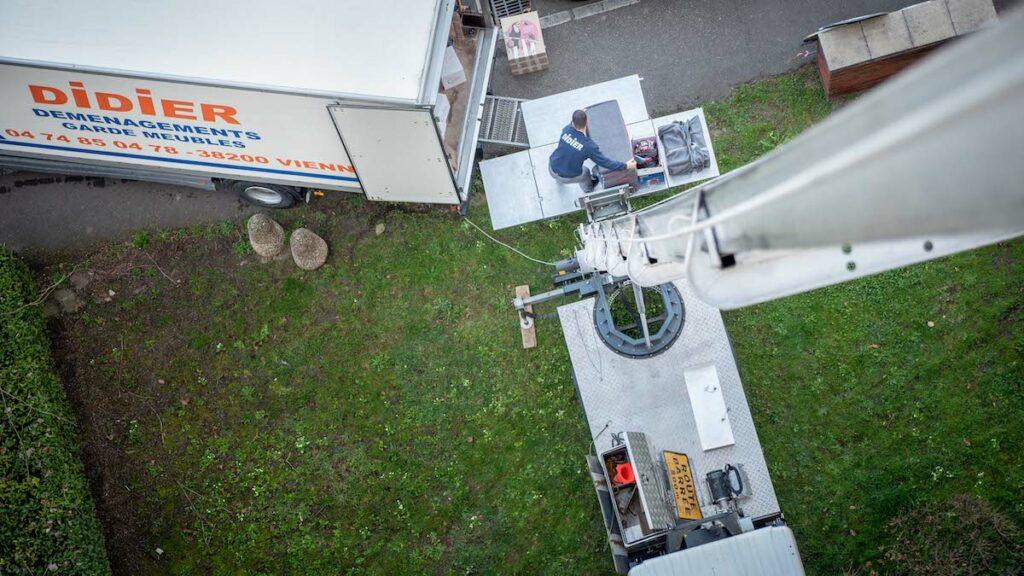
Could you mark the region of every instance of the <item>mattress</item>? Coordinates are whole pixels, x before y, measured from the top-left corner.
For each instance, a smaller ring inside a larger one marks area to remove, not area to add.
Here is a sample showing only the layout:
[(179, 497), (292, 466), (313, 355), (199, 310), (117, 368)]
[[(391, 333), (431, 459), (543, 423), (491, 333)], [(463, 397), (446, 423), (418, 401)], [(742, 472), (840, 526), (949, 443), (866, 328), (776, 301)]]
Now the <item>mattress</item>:
[[(591, 105), (586, 110), (588, 117), (588, 135), (598, 146), (604, 155), (616, 161), (627, 162), (632, 159), (632, 144), (618, 102), (613, 100)], [(629, 170), (609, 171), (602, 168), (597, 168), (606, 189), (625, 184), (636, 184), (636, 170)]]

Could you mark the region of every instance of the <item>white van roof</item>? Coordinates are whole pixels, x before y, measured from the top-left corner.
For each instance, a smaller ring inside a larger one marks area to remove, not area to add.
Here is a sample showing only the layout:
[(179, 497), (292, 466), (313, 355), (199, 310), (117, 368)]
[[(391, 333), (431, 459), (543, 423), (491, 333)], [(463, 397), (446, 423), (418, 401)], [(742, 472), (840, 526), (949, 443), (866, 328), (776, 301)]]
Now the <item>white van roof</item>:
[(629, 570), (628, 576), (805, 576), (804, 570), (792, 531), (787, 526), (770, 526), (650, 559)]
[(171, 76), (225, 84), (262, 86), (288, 91), (329, 93), (370, 98), (415, 101), (420, 98), (434, 44), (434, 30), (438, 28), (438, 18), (442, 0), (177, 0), (170, 2), (155, 0), (0, 0), (0, 59), (37, 61), (156, 76)]

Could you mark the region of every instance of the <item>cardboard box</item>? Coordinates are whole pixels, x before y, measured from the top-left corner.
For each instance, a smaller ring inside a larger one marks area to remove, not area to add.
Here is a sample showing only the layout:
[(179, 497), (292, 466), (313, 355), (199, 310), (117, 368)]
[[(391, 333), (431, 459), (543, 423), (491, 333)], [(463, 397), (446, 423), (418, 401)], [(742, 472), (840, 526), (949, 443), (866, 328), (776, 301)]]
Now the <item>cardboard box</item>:
[(541, 31), (540, 21), (536, 11), (533, 11), (501, 18), (500, 22), (507, 55), (512, 73), (516, 75), (546, 69), (549, 65), (546, 48)]

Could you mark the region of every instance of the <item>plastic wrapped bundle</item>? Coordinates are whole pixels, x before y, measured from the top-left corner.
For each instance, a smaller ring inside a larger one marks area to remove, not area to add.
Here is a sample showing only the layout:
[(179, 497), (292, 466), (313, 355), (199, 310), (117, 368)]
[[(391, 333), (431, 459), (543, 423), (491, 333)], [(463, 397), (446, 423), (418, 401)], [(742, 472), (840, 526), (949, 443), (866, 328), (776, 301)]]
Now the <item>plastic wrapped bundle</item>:
[(699, 116), (695, 116), (686, 121), (676, 121), (659, 128), (658, 133), (665, 155), (668, 172), (673, 175), (687, 174), (707, 168), (710, 164), (710, 156)]

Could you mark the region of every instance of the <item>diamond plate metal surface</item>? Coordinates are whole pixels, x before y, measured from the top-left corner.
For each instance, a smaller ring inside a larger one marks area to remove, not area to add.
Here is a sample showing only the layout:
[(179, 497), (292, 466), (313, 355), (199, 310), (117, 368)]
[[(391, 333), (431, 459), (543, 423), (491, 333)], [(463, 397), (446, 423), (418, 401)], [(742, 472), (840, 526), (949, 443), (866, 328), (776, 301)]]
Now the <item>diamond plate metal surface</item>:
[(629, 456), (636, 472), (636, 482), (649, 526), (655, 530), (671, 526), (674, 520), (674, 511), (666, 505), (667, 501), (667, 492), (662, 477), (659, 464), (644, 435), (636, 432), (626, 432), (625, 437)]
[[(720, 311), (696, 298), (687, 282), (676, 283), (688, 312), (683, 333), (672, 347), (658, 356), (641, 360), (632, 360), (614, 353), (601, 342), (593, 325), (593, 298), (558, 307), (558, 311), (585, 415), (598, 453), (611, 449), (612, 434), (627, 431), (643, 432), (648, 435), (652, 450), (659, 454), (663, 450), (685, 453), (689, 457), (698, 487), (698, 496), (703, 514), (707, 517), (718, 512), (707, 494), (705, 476), (709, 471), (722, 468), (727, 464), (743, 464), (752, 488), (752, 495), (737, 502), (748, 517), (757, 518), (778, 513), (779, 506), (742, 385)], [(716, 367), (736, 444), (707, 451), (702, 450), (683, 375), (685, 369), (713, 363)]]

